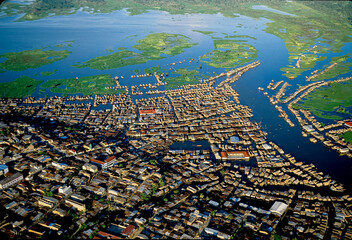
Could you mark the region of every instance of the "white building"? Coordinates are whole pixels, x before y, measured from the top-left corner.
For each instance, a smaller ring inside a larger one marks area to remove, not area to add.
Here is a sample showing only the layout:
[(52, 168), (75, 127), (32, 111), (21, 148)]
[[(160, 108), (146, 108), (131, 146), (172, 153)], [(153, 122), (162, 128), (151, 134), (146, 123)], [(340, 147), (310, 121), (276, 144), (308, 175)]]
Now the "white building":
[(72, 193), (72, 188), (69, 186), (61, 186), (58, 188), (58, 192), (65, 195), (66, 196)]
[(8, 171), (8, 166), (4, 164), (1, 164), (0, 167), (0, 175), (5, 175), (9, 170)]
[(270, 209), (270, 211), (271, 213), (280, 217), (285, 213), (288, 207), (288, 205), (282, 202), (277, 201), (276, 200)]
[(6, 189), (7, 188), (13, 185), (14, 185), (20, 181), (23, 180), (23, 175), (20, 173), (16, 173), (0, 181), (0, 190)]

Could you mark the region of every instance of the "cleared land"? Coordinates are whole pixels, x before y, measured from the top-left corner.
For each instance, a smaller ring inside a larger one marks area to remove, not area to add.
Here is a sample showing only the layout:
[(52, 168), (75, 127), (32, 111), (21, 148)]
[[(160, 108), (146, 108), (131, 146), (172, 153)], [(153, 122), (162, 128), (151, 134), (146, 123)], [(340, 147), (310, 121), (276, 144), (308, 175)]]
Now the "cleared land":
[(34, 50), (28, 50), (20, 52), (14, 52), (6, 53), (0, 56), (6, 58), (5, 62), (0, 63), (0, 69), (10, 70), (15, 71), (21, 71), (32, 68), (38, 68), (45, 65), (61, 60), (67, 57), (71, 52), (67, 50), (57, 51), (53, 50), (49, 50), (45, 51), (40, 49)]
[(183, 35), (177, 34), (161, 33), (149, 34), (145, 39), (137, 41), (138, 44), (133, 47), (142, 52), (134, 52), (129, 50), (125, 50), (111, 54), (106, 56), (102, 56), (92, 59), (81, 64), (75, 65), (75, 67), (82, 68), (89, 67), (89, 68), (101, 70), (118, 68), (126, 66), (145, 63), (151, 60), (157, 60), (165, 58), (162, 54), (173, 56), (179, 54), (183, 52), (185, 48), (189, 48), (197, 44), (189, 42), (189, 38)]
[(105, 74), (103, 75), (98, 75), (83, 77), (76, 79), (75, 78), (65, 79), (48, 80), (43, 85), (42, 83), (41, 88), (46, 89), (44, 88), (50, 89), (51, 92), (56, 93), (60, 93), (64, 95), (73, 94), (93, 95), (108, 94), (112, 94), (124, 92), (124, 90), (118, 90), (106, 89), (106, 87), (116, 86), (115, 80), (114, 82), (109, 74)]
[(12, 82), (10, 82), (0, 83), (0, 97), (3, 98), (24, 98), (30, 96), (43, 81), (34, 79), (26, 76), (22, 76), (24, 77), (19, 78)]

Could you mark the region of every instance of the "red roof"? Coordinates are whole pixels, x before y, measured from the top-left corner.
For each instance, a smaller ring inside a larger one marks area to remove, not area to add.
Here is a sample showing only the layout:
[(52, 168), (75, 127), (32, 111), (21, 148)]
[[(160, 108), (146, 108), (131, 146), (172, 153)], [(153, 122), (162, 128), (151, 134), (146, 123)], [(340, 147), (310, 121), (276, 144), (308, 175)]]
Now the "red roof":
[(229, 151), (227, 152), (220, 152), (220, 154), (222, 158), (226, 158), (230, 155), (234, 156), (235, 155), (242, 155), (244, 159), (245, 158), (249, 158), (250, 156), (248, 152), (249, 151)]
[(130, 236), (133, 231), (134, 231), (135, 227), (134, 225), (130, 225), (128, 226), (123, 230), (121, 234), (127, 236), (127, 237)]
[(112, 156), (110, 157), (103, 162), (107, 163), (111, 161), (115, 160), (116, 157), (114, 156)]
[(112, 234), (101, 231), (97, 233), (99, 234), (98, 235), (105, 237), (109, 239), (123, 239), (119, 237)]
[(152, 109), (150, 110), (139, 110), (139, 114), (141, 115), (150, 114), (155, 114), (156, 112), (156, 110)]
[(93, 159), (91, 159), (91, 163), (92, 162), (103, 165), (104, 163), (104, 162), (99, 160)]
[(349, 127), (352, 127), (352, 122), (350, 120), (349, 122), (345, 122), (345, 125)]

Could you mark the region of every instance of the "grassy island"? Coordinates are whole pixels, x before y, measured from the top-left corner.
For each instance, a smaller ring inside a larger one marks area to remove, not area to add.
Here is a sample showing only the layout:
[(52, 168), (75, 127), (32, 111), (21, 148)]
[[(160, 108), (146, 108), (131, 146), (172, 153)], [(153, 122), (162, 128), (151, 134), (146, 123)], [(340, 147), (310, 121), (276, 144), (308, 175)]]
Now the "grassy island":
[(352, 100), (351, 96), (352, 88), (352, 80), (349, 81), (340, 83), (333, 83), (328, 86), (321, 87), (316, 89), (312, 92), (305, 98), (298, 103), (297, 107), (305, 109), (310, 111), (317, 116), (322, 118), (329, 119), (337, 119), (335, 120), (343, 119), (339, 116), (335, 113), (342, 113), (352, 115), (350, 112), (344, 109), (352, 106)]
[(14, 81), (10, 82), (0, 83), (0, 97), (3, 98), (24, 98), (30, 96), (42, 82), (41, 80), (37, 80), (26, 76), (18, 78)]
[(352, 144), (352, 131), (348, 131), (344, 133), (343, 136), (342, 136), (345, 141), (351, 144)]
[(321, 80), (330, 79), (334, 78), (342, 74), (349, 73), (352, 66), (351, 57), (352, 59), (352, 55), (351, 53), (346, 55), (331, 58), (330, 64), (336, 64), (331, 68), (326, 71), (315, 78), (313, 80), (318, 81), (316, 80)]
[(102, 75), (97, 75), (77, 78), (63, 79), (49, 80), (42, 84), (40, 88), (45, 88), (50, 89), (51, 92), (57, 93), (61, 93), (65, 95), (72, 94), (96, 95), (103, 94), (114, 94), (118, 92), (124, 92), (124, 90), (115, 90), (107, 88), (116, 85), (115, 81), (107, 74)]
[(57, 69), (56, 69), (52, 71), (47, 71), (39, 73), (43, 76), (50, 76), (54, 74), (59, 70)]
[(211, 66), (218, 68), (233, 68), (246, 63), (253, 61), (258, 55), (258, 51), (251, 45), (244, 43), (239, 43), (234, 40), (225, 39), (227, 40), (220, 39), (222, 40), (214, 40), (214, 50), (211, 52), (201, 57), (201, 61)]
[(168, 83), (166, 86), (166, 88), (170, 89), (172, 88), (176, 88), (183, 85), (194, 84), (198, 84), (199, 82), (195, 75), (199, 74), (200, 73), (196, 70), (189, 70), (184, 68), (180, 68), (169, 74), (169, 77), (164, 80), (164, 81)]
[(38, 68), (45, 65), (61, 60), (67, 57), (71, 52), (66, 50), (58, 51), (53, 50), (49, 50), (45, 51), (40, 49), (34, 50), (28, 50), (20, 52), (14, 52), (6, 53), (0, 56), (7, 59), (4, 62), (0, 63), (0, 69), (10, 70), (15, 71), (21, 71), (32, 68)]
[(87, 61), (81, 64), (75, 65), (73, 66), (81, 68), (87, 67), (100, 70), (111, 69), (132, 65), (145, 63), (150, 60), (157, 60), (165, 58), (162, 54), (173, 56), (182, 53), (184, 49), (192, 47), (196, 43), (190, 43), (189, 38), (183, 35), (177, 34), (161, 33), (149, 34), (145, 39), (137, 41), (138, 44), (133, 47), (141, 52), (136, 52), (128, 50), (125, 50), (118, 52), (105, 56), (101, 56)]

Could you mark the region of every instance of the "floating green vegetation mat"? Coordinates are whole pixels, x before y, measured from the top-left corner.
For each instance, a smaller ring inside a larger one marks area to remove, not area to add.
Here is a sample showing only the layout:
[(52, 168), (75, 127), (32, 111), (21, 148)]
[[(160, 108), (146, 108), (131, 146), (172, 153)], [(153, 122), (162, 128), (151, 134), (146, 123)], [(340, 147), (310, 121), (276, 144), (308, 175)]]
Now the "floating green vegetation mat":
[(316, 62), (325, 60), (327, 56), (322, 56), (318, 57), (317, 55), (313, 54), (302, 54), (299, 56), (290, 56), (289, 61), (289, 62), (294, 63), (280, 69), (281, 71), (285, 72), (283, 75), (290, 79), (294, 79), (302, 73), (306, 71), (315, 67), (316, 63)]
[(218, 68), (233, 68), (246, 63), (253, 61), (258, 55), (258, 51), (252, 45), (243, 43), (238, 43), (233, 40), (228, 40), (218, 39), (214, 41), (214, 50), (207, 54), (201, 56), (201, 61), (211, 66)]
[(24, 98), (30, 96), (43, 81), (34, 79), (26, 76), (25, 76), (18, 78), (14, 81), (10, 82), (0, 83), (0, 97), (3, 98)]
[(165, 78), (164, 81), (168, 83), (166, 86), (167, 89), (170, 89), (179, 87), (183, 85), (194, 84), (198, 84), (199, 82), (199, 80), (195, 77), (200, 73), (196, 70), (189, 70), (185, 68), (181, 68), (176, 70), (175, 71), (170, 73), (168, 78)]
[(74, 42), (76, 41), (72, 40), (68, 40), (70, 41), (66, 41), (62, 44), (55, 45), (55, 47), (61, 48), (68, 47), (72, 47)]
[(137, 41), (138, 44), (133, 47), (141, 52), (139, 53), (127, 50), (120, 51), (106, 56), (101, 56), (90, 60), (81, 64), (73, 65), (76, 67), (82, 68), (87, 67), (100, 70), (111, 69), (132, 65), (145, 63), (150, 60), (157, 60), (165, 58), (162, 54), (173, 56), (182, 53), (185, 48), (189, 48), (197, 44), (189, 42), (189, 38), (183, 35), (177, 34), (161, 33), (149, 34), (145, 39)]
[(349, 131), (345, 132), (342, 136), (345, 141), (352, 144), (352, 131)]
[(47, 71), (39, 73), (43, 76), (50, 76), (54, 74), (59, 70), (56, 69), (52, 71)]
[(0, 63), (0, 69), (10, 70), (15, 71), (22, 71), (31, 68), (38, 68), (45, 65), (61, 60), (67, 57), (71, 52), (66, 50), (58, 51), (53, 50), (49, 50), (45, 51), (40, 49), (34, 50), (27, 50), (20, 52), (14, 52), (6, 53), (0, 56), (1, 57), (8, 58), (4, 62)]
[[(280, 70), (284, 71), (283, 75), (292, 79), (300, 75), (305, 71), (314, 68), (317, 61), (323, 60), (320, 55), (330, 52), (340, 52), (345, 43), (351, 42), (352, 38), (350, 36), (352, 31), (351, 20), (351, 13), (347, 9), (351, 10), (352, 4), (347, 2), (341, 2), (339, 3), (331, 1), (324, 2), (320, 1), (314, 2), (307, 1), (303, 2), (295, 1), (290, 2), (284, 2), (276, 6), (273, 4), (267, 4), (272, 8), (294, 14), (295, 16), (284, 15), (260, 10), (256, 10), (255, 14), (251, 13), (252, 16), (256, 15), (274, 20), (266, 24), (267, 26), (266, 32), (273, 34), (283, 39), (290, 56), (288, 66)], [(301, 60), (300, 63), (301, 67), (297, 69), (296, 64), (299, 56)], [(302, 54), (310, 57), (306, 58), (302, 58)]]
[(42, 84), (40, 88), (45, 88), (50, 89), (51, 92), (56, 93), (62, 93), (63, 95), (74, 94), (94, 95), (113, 94), (124, 92), (125, 91), (120, 89), (118, 90), (108, 89), (108, 88), (116, 85), (115, 81), (107, 74), (102, 75), (98, 75), (83, 77), (76, 79), (75, 78), (65, 79), (49, 80)]
[[(352, 53), (337, 57), (335, 57), (331, 58), (330, 65), (335, 63), (337, 64), (323, 73), (319, 75), (315, 78), (313, 80), (315, 81), (320, 80), (331, 79), (343, 74), (345, 74), (351, 72), (352, 62), (351, 63), (352, 57)], [(323, 69), (319, 71), (319, 72), (323, 70)], [(329, 66), (324, 66), (327, 67)]]
[(216, 32), (211, 31), (207, 31), (197, 30), (193, 30), (191, 31), (201, 33), (207, 35), (211, 35), (215, 33)]
[(224, 38), (249, 38), (254, 40), (258, 40), (256, 38), (248, 35), (228, 35), (226, 34)]
[(296, 107), (305, 109), (311, 111), (315, 115), (322, 118), (329, 119), (334, 119), (338, 120), (343, 118), (335, 113), (343, 113), (352, 116), (352, 113), (351, 113), (345, 109), (352, 106), (352, 100), (351, 96), (352, 90), (352, 80), (349, 81), (338, 83), (333, 83), (327, 86), (321, 87), (316, 89), (299, 102)]

